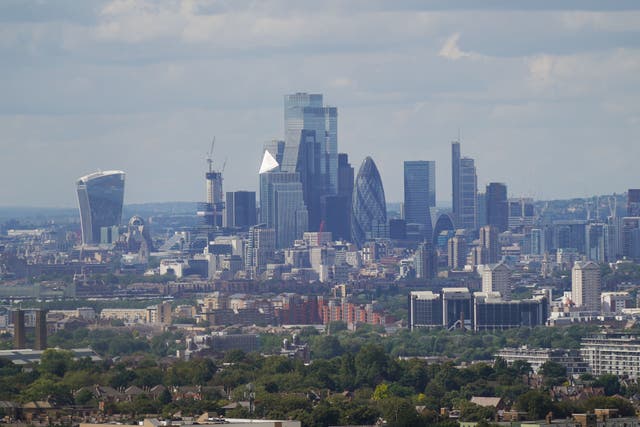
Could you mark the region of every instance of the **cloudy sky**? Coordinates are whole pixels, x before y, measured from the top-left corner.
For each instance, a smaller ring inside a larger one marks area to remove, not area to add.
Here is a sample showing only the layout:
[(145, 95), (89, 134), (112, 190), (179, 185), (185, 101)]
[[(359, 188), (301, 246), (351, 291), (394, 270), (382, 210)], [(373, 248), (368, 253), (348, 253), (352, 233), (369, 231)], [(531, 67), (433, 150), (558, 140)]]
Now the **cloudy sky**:
[(620, 192), (640, 184), (640, 1), (375, 1), (258, 1), (2, 0), (0, 10), (0, 205), (75, 206), (74, 180), (94, 170), (121, 169), (127, 172), (125, 203), (203, 200), (205, 157), (214, 134), (216, 165), (226, 162), (224, 190), (256, 189), (262, 143), (283, 136), (283, 94), (302, 91), (323, 93), (327, 104), (339, 107), (339, 151), (348, 153), (356, 170), (366, 155), (371, 155), (379, 167), (389, 202), (402, 200), (402, 161), (409, 159), (436, 160), (438, 200), (450, 200), (450, 141), (461, 135), (463, 154), (476, 158), (479, 188), (494, 180), (508, 183), (510, 195), (557, 198)]

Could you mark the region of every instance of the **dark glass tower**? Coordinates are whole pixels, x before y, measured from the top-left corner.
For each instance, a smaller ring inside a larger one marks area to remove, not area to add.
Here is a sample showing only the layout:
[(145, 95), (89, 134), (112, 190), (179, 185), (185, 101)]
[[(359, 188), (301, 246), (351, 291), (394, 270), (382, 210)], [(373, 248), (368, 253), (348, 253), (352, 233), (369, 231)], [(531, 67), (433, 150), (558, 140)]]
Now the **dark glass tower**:
[(326, 196), (321, 200), (322, 210), (322, 221), (324, 221), (324, 231), (332, 232), (333, 240), (350, 240), (351, 236), (350, 226), (351, 216), (351, 206), (354, 183), (354, 170), (348, 160), (348, 155), (344, 153), (340, 153), (338, 159), (338, 192), (336, 195)]
[(628, 189), (627, 216), (629, 217), (640, 217), (640, 189)]
[(358, 247), (362, 247), (363, 243), (367, 240), (372, 237), (372, 232), (381, 225), (386, 225), (387, 221), (386, 203), (384, 191), (381, 178), (377, 168), (371, 157), (367, 157), (361, 165), (355, 181), (352, 202), (351, 229), (352, 240)]
[(101, 227), (111, 227), (120, 225), (121, 220), (124, 194), (124, 184), (125, 174), (121, 171), (105, 171), (90, 174), (79, 178), (77, 182), (77, 190), (80, 214), (83, 244), (87, 245), (100, 243)]
[(461, 157), (460, 143), (455, 140), (452, 144), (452, 198), (453, 214), (457, 228), (461, 228), (469, 230), (476, 230), (478, 222), (477, 177), (475, 163), (474, 159), (466, 157)]
[(423, 238), (427, 240), (431, 240), (432, 226), (430, 208), (435, 206), (435, 161), (404, 161), (404, 216), (407, 224), (419, 224), (423, 230)]
[(226, 199), (227, 227), (247, 228), (257, 224), (256, 209), (256, 193), (252, 191), (235, 191), (235, 192), (226, 192)]
[(507, 196), (507, 186), (502, 183), (489, 183), (486, 188), (486, 212), (487, 224), (496, 227), (500, 233), (507, 230), (508, 226), (509, 206)]

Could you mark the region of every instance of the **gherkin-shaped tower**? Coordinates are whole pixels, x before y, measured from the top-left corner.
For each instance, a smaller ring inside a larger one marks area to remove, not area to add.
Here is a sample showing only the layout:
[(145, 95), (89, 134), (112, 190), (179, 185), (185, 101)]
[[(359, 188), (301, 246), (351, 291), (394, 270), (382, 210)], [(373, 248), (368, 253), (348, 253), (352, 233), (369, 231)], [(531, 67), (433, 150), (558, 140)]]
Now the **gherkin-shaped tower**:
[(381, 178), (377, 168), (372, 158), (368, 156), (363, 162), (359, 170), (355, 181), (353, 193), (351, 218), (352, 240), (359, 248), (370, 238), (376, 237), (377, 230), (386, 226), (387, 220), (386, 201)]

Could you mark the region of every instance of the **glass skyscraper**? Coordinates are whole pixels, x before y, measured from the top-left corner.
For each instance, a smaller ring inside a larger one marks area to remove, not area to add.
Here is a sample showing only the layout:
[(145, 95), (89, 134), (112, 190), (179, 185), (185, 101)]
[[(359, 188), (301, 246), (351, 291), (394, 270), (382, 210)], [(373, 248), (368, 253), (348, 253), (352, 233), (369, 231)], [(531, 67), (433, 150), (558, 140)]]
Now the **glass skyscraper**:
[(478, 207), (477, 184), (477, 177), (475, 163), (474, 159), (466, 157), (461, 157), (460, 144), (458, 141), (452, 143), (452, 192), (453, 212), (456, 224), (456, 228), (461, 228), (469, 230), (473, 230), (477, 229), (478, 223)]
[(124, 185), (125, 175), (123, 171), (113, 171), (95, 172), (77, 179), (77, 190), (80, 214), (82, 234), (82, 241), (84, 245), (99, 244), (103, 227), (110, 227), (119, 226), (121, 221), (124, 195)]
[(338, 193), (338, 158), (337, 135), (337, 108), (323, 105), (323, 96), (319, 94), (298, 93), (284, 96), (284, 114), (285, 148), (281, 166), (283, 172), (299, 172), (303, 188), (305, 204), (309, 210), (310, 228), (314, 230), (318, 229), (321, 221), (321, 206), (320, 201), (323, 196), (334, 195)]
[(428, 240), (431, 240), (432, 226), (430, 208), (435, 206), (435, 161), (404, 161), (404, 216), (407, 224), (420, 224), (423, 228), (423, 237)]
[(507, 194), (507, 186), (503, 183), (492, 182), (486, 186), (486, 216), (487, 224), (497, 227), (500, 232), (507, 231), (508, 227), (509, 208)]
[(377, 168), (372, 158), (368, 156), (363, 162), (358, 172), (355, 182), (352, 203), (351, 230), (353, 243), (360, 247), (375, 234), (375, 230), (386, 226), (387, 222), (387, 216), (385, 196), (381, 178)]
[(304, 231), (308, 231), (308, 212), (303, 199), (303, 187), (300, 181), (300, 175), (295, 172), (284, 172), (267, 146), (264, 152), (263, 162), (260, 171), (260, 197), (261, 209), (260, 214), (261, 222), (265, 223), (267, 227), (275, 229), (276, 239), (276, 247), (285, 248), (289, 246), (297, 239), (301, 238)]

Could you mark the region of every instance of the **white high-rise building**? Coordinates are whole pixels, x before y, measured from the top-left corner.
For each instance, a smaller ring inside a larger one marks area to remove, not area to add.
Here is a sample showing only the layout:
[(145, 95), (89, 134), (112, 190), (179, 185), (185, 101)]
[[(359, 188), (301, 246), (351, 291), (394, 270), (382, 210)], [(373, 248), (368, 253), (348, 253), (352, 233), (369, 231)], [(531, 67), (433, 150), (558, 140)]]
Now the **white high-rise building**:
[(499, 292), (504, 300), (509, 300), (511, 295), (511, 277), (512, 271), (510, 267), (504, 263), (501, 263), (490, 265), (482, 271), (482, 292), (488, 293), (493, 292)]
[(576, 261), (572, 270), (572, 300), (577, 307), (581, 307), (585, 310), (592, 311), (600, 311), (600, 303), (601, 283), (600, 268), (598, 264), (592, 261), (582, 262)]

